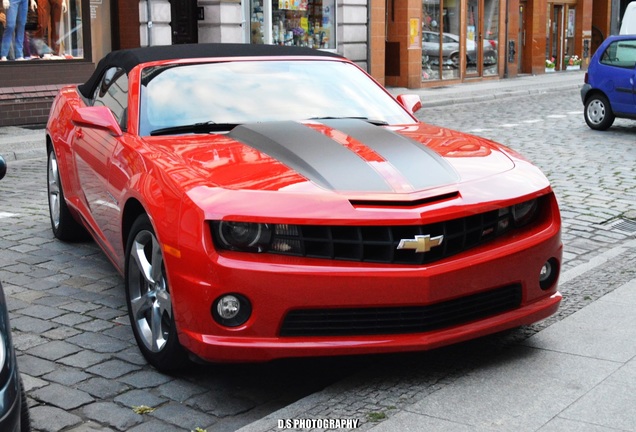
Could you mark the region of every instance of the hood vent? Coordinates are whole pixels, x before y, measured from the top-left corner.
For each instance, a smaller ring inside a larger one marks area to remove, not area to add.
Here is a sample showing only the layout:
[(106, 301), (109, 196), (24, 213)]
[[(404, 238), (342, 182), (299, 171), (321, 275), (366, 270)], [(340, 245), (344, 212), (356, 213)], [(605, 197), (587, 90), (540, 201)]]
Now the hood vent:
[(439, 202), (459, 197), (459, 192), (456, 191), (440, 195), (409, 201), (393, 201), (371, 200), (349, 200), (353, 207), (392, 207), (411, 208), (415, 208), (432, 203)]

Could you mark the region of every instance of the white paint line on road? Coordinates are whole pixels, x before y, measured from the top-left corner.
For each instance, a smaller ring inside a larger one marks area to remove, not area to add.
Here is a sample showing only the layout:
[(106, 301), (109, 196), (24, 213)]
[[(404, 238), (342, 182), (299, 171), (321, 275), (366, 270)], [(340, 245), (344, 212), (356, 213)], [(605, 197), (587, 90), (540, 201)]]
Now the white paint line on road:
[(531, 124), (543, 122), (545, 120), (539, 119), (532, 119), (528, 120), (524, 120), (523, 122), (527, 124)]
[(610, 260), (617, 257), (627, 250), (632, 248), (636, 248), (636, 240), (632, 240), (613, 248), (593, 258), (588, 262), (577, 266), (561, 274), (559, 281), (560, 284), (565, 283), (604, 264)]
[(0, 212), (0, 219), (5, 218), (9, 218), (14, 217), (19, 215), (17, 214), (5, 212)]

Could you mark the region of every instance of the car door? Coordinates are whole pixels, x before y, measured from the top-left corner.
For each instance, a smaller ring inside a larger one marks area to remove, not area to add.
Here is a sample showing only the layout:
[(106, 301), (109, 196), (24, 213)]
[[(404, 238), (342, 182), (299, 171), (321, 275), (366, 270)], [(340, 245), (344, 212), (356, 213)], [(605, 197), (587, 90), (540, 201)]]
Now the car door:
[(636, 114), (636, 39), (632, 40), (618, 40), (611, 42), (601, 57), (600, 62), (605, 70), (597, 75), (603, 80), (601, 88), (608, 95), (612, 109), (617, 114)]
[[(110, 131), (97, 127), (84, 126), (76, 127), (76, 131), (72, 146), (81, 190), (91, 217), (89, 221), (100, 238), (105, 241), (105, 246), (111, 248), (113, 244), (119, 237), (119, 203), (115, 197), (119, 195), (117, 191), (112, 190), (109, 179), (112, 163), (113, 154), (118, 150), (120, 137), (114, 136)], [(92, 101), (92, 107), (104, 106), (110, 110), (122, 129), (126, 129), (126, 121), (128, 90), (128, 79), (126, 74), (122, 69), (112, 68), (105, 73)]]

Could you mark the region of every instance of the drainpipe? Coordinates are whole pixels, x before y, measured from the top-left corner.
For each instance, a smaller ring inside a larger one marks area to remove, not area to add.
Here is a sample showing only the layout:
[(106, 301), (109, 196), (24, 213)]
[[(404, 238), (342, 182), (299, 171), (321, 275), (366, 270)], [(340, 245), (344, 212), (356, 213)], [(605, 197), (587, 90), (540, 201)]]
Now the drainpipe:
[(372, 66), (371, 68), (372, 60), (372, 49), (371, 45), (372, 45), (371, 23), (372, 15), (371, 17), (372, 1), (374, 0), (369, 0), (367, 3), (367, 61), (367, 71), (371, 76), (372, 72)]
[(151, 9), (150, 0), (146, 0), (147, 23), (147, 38), (148, 46), (152, 46), (152, 36), (151, 31), (153, 23), (152, 24)]
[[(508, 60), (509, 48), (508, 43), (509, 45), (509, 38), (508, 31), (509, 29), (508, 24), (509, 18), (509, 5), (508, 0), (506, 0), (505, 24), (505, 38), (504, 51), (505, 49), (504, 58), (504, 78), (508, 78), (509, 71), (508, 70)], [(517, 44), (520, 44), (521, 41), (517, 41)], [(519, 25), (521, 26), (521, 22)]]

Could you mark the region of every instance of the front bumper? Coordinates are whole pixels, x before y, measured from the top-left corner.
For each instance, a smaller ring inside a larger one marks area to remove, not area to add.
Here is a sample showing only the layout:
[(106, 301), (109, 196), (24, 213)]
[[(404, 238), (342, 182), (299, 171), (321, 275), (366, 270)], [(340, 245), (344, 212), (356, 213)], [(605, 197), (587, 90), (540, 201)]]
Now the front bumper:
[[(544, 290), (539, 287), (539, 271), (547, 260), (554, 259), (560, 268), (562, 253), (559, 224), (554, 222), (513, 242), (503, 239), (442, 262), (420, 267), (359, 264), (262, 255), (258, 256), (259, 261), (246, 260), (247, 255), (239, 253), (225, 253), (212, 264), (196, 266), (204, 271), (197, 277), (185, 272), (172, 272), (173, 299), (180, 341), (185, 348), (203, 360), (217, 362), (256, 362), (288, 357), (324, 356), (398, 352), (427, 350), (479, 337), (539, 321), (555, 313), (561, 300), (556, 283)], [(404, 334), (325, 336), (280, 336), (281, 328), (285, 316), (292, 310), (316, 309), (408, 307), (437, 304), (511, 285), (521, 285), (521, 303), (513, 309), (459, 324), (424, 332)], [(214, 300), (225, 293), (238, 293), (250, 300), (253, 314), (245, 324), (234, 328), (224, 327), (215, 322), (210, 311)]]

